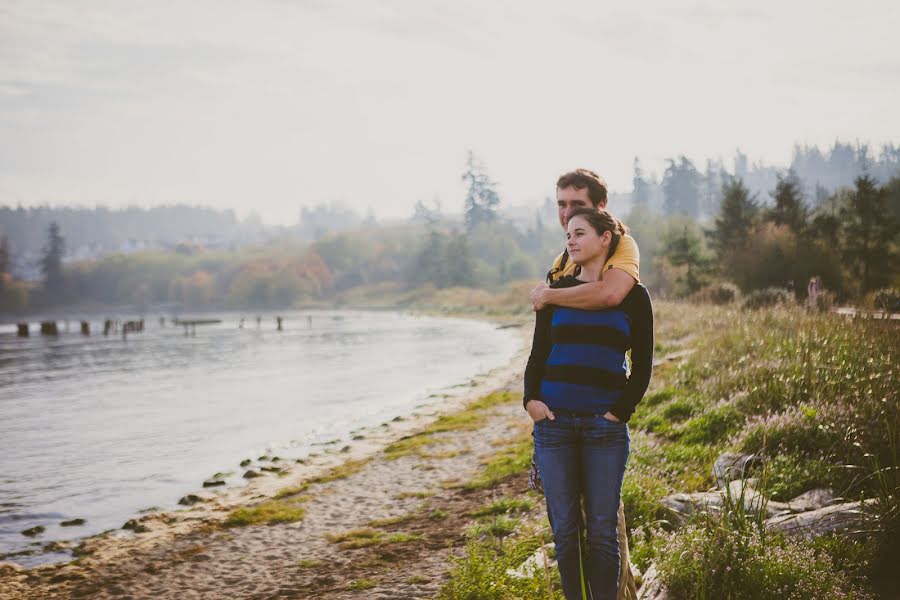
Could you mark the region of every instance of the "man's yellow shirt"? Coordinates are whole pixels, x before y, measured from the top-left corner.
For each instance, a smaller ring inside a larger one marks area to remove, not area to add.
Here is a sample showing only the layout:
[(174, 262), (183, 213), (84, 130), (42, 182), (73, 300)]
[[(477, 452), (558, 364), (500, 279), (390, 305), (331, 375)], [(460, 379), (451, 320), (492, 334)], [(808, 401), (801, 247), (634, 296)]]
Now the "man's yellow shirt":
[[(634, 278), (636, 282), (640, 283), (639, 272), (640, 255), (638, 247), (635, 241), (631, 236), (626, 234), (620, 238), (615, 251), (612, 256), (608, 258), (603, 268), (603, 272), (613, 268), (623, 270)], [(562, 277), (574, 274), (576, 266), (569, 258), (561, 270), (560, 266), (565, 252), (557, 256), (548, 275), (548, 281), (552, 283)]]

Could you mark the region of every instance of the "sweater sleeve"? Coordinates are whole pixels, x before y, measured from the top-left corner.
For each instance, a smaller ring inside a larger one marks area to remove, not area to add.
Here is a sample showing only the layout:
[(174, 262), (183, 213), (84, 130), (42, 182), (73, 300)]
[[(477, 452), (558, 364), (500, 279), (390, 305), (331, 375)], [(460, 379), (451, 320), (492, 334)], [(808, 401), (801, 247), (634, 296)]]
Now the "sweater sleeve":
[(525, 371), (524, 380), (524, 389), (523, 406), (527, 405), (528, 401), (534, 399), (541, 400), (541, 383), (545, 370), (546, 362), (551, 350), (552, 345), (551, 336), (552, 308), (548, 307), (536, 312), (535, 325), (532, 347)]
[(647, 290), (643, 286), (637, 285), (626, 301), (632, 322), (631, 327), (632, 346), (631, 351), (631, 372), (623, 394), (609, 411), (623, 422), (627, 422), (633, 413), (637, 404), (641, 401), (649, 385), (652, 369), (654, 341), (652, 304)]

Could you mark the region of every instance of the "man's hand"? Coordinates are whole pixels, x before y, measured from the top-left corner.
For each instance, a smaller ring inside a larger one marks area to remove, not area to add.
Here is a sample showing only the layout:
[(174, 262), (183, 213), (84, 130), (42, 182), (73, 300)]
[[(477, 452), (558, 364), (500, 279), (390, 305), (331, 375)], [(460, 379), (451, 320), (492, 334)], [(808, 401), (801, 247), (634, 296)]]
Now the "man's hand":
[(620, 419), (617, 417), (612, 413), (608, 411), (603, 415), (603, 418), (613, 422), (620, 422)]
[(549, 285), (545, 282), (541, 282), (533, 288), (529, 294), (530, 300), (533, 306), (533, 311), (538, 311), (544, 308), (547, 303), (544, 297), (545, 291), (549, 289)]
[(527, 402), (526, 407), (527, 412), (534, 422), (537, 422), (545, 419), (555, 420), (555, 416), (546, 404), (539, 400), (532, 399)]

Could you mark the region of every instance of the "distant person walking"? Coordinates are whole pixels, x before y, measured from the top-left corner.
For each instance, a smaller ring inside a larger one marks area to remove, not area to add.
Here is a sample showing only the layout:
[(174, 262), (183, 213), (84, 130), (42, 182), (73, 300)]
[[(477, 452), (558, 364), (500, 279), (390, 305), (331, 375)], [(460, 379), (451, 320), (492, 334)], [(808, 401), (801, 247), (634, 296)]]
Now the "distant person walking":
[(818, 298), (819, 294), (822, 290), (822, 281), (820, 276), (812, 276), (807, 287), (808, 299), (808, 309), (814, 311), (818, 309)]

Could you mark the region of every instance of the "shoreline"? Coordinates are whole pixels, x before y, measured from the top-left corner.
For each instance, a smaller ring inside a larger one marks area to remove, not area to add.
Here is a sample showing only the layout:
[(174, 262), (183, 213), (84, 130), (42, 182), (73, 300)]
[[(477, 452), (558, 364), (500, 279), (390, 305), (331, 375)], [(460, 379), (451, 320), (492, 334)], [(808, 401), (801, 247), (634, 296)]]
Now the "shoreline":
[(137, 553), (148, 553), (184, 538), (219, 531), (230, 514), (276, 498), (287, 489), (301, 487), (326, 478), (344, 465), (358, 465), (362, 471), (391, 445), (424, 431), (439, 418), (465, 410), (466, 406), (479, 398), (508, 386), (523, 369), (529, 346), (528, 320), (519, 317), (497, 319), (481, 314), (468, 314), (451, 317), (487, 321), (498, 327), (517, 327), (518, 345), (511, 360), (487, 373), (475, 374), (460, 386), (468, 386), (463, 393), (446, 403), (447, 397), (434, 397), (416, 406), (409, 415), (354, 431), (354, 441), (342, 447), (331, 447), (312, 458), (291, 463), (288, 473), (270, 474), (249, 480), (246, 486), (215, 493), (196, 492), (185, 496), (195, 498), (196, 504), (186, 509), (156, 511), (137, 516), (130, 521), (133, 531), (114, 530), (80, 539), (78, 543), (57, 544), (57, 549), (72, 549), (73, 559), (25, 568), (9, 562), (0, 562), (0, 587), (21, 579), (35, 581), (53, 579), (66, 570), (88, 564), (94, 566), (111, 565)]

